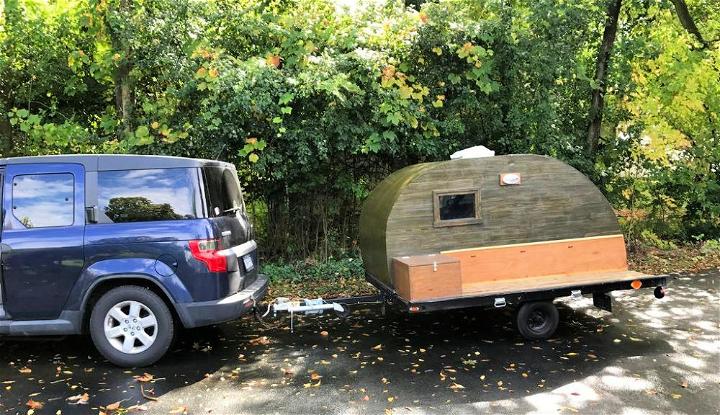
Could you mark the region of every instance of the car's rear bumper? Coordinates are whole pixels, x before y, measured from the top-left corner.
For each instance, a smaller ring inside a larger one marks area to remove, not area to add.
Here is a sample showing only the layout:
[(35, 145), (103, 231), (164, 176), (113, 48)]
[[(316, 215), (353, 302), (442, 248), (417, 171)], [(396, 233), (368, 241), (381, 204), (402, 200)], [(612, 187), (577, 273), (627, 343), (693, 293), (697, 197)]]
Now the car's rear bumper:
[(267, 294), (268, 286), (268, 279), (263, 275), (258, 275), (255, 281), (249, 286), (235, 294), (222, 299), (209, 301), (188, 303), (182, 303), (176, 304), (177, 310), (184, 327), (189, 328), (211, 325), (235, 319), (251, 310), (255, 302), (261, 300)]

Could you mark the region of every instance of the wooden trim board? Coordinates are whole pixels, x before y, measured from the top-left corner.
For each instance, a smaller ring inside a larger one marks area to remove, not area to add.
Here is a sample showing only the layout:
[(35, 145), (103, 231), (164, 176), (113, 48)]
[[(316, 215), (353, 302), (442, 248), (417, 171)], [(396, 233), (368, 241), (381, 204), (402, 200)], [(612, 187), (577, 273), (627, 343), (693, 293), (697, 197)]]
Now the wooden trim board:
[(445, 251), (441, 254), (459, 259), (461, 267), (461, 279), (463, 287), (483, 282), (492, 282), (504, 280), (520, 279), (529, 283), (528, 279), (541, 276), (623, 271), (627, 271), (627, 261), (623, 235), (614, 236), (582, 238), (554, 241), (539, 242), (472, 249)]
[(630, 281), (646, 277), (646, 275), (635, 271), (617, 271), (615, 272), (596, 272), (576, 274), (570, 274), (550, 275), (535, 277), (497, 281), (487, 281), (470, 284), (463, 284), (463, 297), (483, 296), (494, 295), (504, 295), (512, 293), (540, 291), (581, 285), (596, 284), (623, 281)]

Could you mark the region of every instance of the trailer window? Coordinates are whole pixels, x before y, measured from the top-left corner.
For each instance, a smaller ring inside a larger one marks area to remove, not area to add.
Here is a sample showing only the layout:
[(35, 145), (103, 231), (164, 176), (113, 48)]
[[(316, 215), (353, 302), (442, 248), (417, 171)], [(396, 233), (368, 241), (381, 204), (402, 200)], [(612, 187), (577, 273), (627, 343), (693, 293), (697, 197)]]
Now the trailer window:
[(481, 223), (480, 208), (480, 196), (478, 188), (465, 190), (446, 192), (434, 192), (434, 226), (451, 226)]

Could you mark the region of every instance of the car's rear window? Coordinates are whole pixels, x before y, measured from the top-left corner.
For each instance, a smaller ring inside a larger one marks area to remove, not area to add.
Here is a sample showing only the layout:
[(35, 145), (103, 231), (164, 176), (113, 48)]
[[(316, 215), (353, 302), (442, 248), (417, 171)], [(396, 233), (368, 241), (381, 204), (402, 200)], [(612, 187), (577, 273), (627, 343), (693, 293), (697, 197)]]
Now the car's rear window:
[(215, 217), (237, 211), (242, 211), (244, 208), (241, 189), (237, 176), (234, 170), (220, 167), (205, 167), (202, 168), (205, 185), (206, 201), (207, 208), (210, 217)]
[(134, 222), (168, 220), (193, 219), (198, 217), (197, 182), (197, 170), (188, 168), (175, 168), (171, 169), (157, 169), (106, 171), (98, 172), (98, 193), (99, 211), (112, 222)]

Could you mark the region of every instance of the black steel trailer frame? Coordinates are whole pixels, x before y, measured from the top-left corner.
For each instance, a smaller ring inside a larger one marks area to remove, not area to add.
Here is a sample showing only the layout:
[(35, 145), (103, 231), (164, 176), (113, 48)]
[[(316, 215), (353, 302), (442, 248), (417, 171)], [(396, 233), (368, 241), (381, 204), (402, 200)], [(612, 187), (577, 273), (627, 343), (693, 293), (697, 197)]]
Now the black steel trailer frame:
[[(437, 311), (475, 307), (498, 308), (509, 306), (517, 306), (525, 302), (540, 301), (550, 301), (560, 297), (573, 296), (577, 297), (588, 294), (593, 294), (593, 303), (596, 307), (612, 312), (612, 302), (609, 293), (613, 291), (632, 290), (646, 288), (655, 288), (654, 295), (658, 298), (663, 298), (668, 279), (668, 275), (649, 276), (627, 281), (607, 282), (595, 284), (582, 284), (558, 288), (533, 290), (478, 296), (471, 296), (416, 302), (409, 301), (399, 296), (395, 290), (381, 282), (371, 274), (366, 273), (366, 279), (381, 292), (377, 300), (387, 303), (396, 304), (406, 311), (412, 313), (425, 313)], [(349, 305), (354, 304), (351, 297), (345, 299), (327, 300)], [(635, 289), (631, 285), (633, 281), (640, 281), (641, 286)]]
[[(645, 288), (654, 288), (654, 297), (663, 299), (669, 276), (665, 275), (640, 277), (636, 279), (592, 284), (581, 284), (554, 288), (451, 298), (417, 302), (409, 301), (399, 296), (397, 292), (367, 272), (366, 279), (379, 290), (380, 294), (329, 299), (307, 299), (300, 301), (292, 301), (286, 298), (276, 300), (275, 304), (270, 304), (264, 314), (255, 308), (256, 317), (262, 324), (266, 324), (263, 319), (272, 311), (275, 316), (279, 310), (290, 312), (291, 332), (294, 328), (293, 317), (295, 313), (321, 314), (325, 311), (334, 311), (343, 318), (350, 313), (349, 306), (364, 304), (380, 304), (382, 315), (386, 313), (386, 305), (411, 314), (417, 314), (448, 310), (476, 307), (493, 308), (518, 307), (517, 326), (522, 335), (531, 340), (548, 338), (554, 332), (558, 322), (557, 310), (552, 303), (554, 299), (563, 297), (580, 298), (584, 295), (592, 295), (594, 306), (612, 313), (612, 297), (608, 294), (613, 291), (634, 290)], [(525, 325), (537, 323), (542, 329), (535, 330)]]

